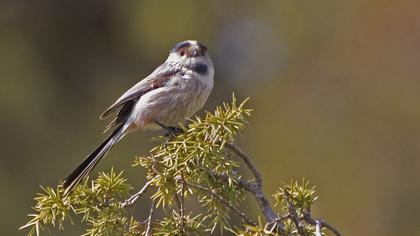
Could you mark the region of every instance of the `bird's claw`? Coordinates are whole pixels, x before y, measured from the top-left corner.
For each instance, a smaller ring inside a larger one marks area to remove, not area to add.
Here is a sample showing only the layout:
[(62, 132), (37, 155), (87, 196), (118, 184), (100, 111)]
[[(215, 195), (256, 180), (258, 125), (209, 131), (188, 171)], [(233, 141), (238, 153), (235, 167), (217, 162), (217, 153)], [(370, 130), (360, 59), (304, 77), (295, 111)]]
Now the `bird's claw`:
[(172, 138), (177, 136), (178, 135), (183, 133), (184, 132), (183, 129), (182, 129), (178, 127), (166, 127), (167, 134), (166, 132), (165, 137), (169, 138), (173, 137)]
[(166, 126), (159, 122), (155, 120), (154, 122), (159, 126), (168, 132), (164, 135), (164, 136), (166, 140), (165, 141), (163, 145), (165, 149), (166, 148), (169, 141), (170, 141), (178, 135), (184, 132), (184, 130), (178, 127), (174, 127)]

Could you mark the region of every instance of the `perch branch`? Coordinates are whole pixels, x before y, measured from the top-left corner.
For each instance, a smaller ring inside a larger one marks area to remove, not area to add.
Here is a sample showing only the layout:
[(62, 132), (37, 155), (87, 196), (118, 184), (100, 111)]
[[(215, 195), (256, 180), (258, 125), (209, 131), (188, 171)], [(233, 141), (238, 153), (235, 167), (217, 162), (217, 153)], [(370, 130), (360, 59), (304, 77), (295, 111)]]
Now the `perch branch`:
[[(243, 189), (252, 193), (254, 193), (254, 189), (256, 188), (255, 183), (244, 179), (238, 178), (234, 178), (234, 183), (239, 187)], [(217, 174), (211, 171), (212, 170), (207, 170), (211, 175), (212, 176), (220, 180), (228, 183), (229, 182), (229, 178), (228, 175), (224, 174), (223, 175)]]
[[(303, 211), (303, 219), (308, 223), (315, 226), (328, 229), (332, 232), (337, 236), (341, 236), (340, 232), (334, 227), (326, 222), (322, 220), (318, 219), (313, 219), (311, 215), (308, 211)], [(285, 191), (284, 190), (285, 199), (288, 205), (289, 213), (289, 217), (294, 223), (299, 232), (299, 234), (306, 235), (301, 233), (301, 231), (304, 228), (300, 228), (299, 219), (297, 212), (294, 206), (290, 201), (290, 198), (292, 198), (291, 194), (289, 192)], [(304, 230), (303, 233), (305, 233)]]
[(341, 236), (341, 234), (336, 228), (324, 221), (319, 219), (316, 220), (312, 218), (312, 217), (309, 212), (304, 212), (304, 216), (303, 216), (305, 221), (313, 225), (319, 226), (322, 228), (326, 228), (332, 232), (337, 236)]
[(243, 159), (243, 160), (247, 166), (251, 171), (255, 177), (255, 180), (258, 186), (259, 185), (261, 188), (263, 181), (262, 176), (259, 172), (256, 167), (251, 161), (251, 159), (247, 153), (245, 152), (238, 146), (233, 143), (226, 143), (226, 147), (228, 148), (238, 156)]
[[(242, 159), (253, 174), (255, 178), (255, 184), (253, 184), (248, 181), (243, 180), (238, 182), (238, 185), (243, 187), (246, 190), (250, 192), (254, 195), (256, 199), (259, 204), (260, 208), (265, 216), (267, 222), (271, 222), (275, 223), (278, 219), (278, 215), (274, 212), (262, 189), (263, 180), (261, 175), (254, 164), (251, 161), (251, 157), (239, 147), (233, 143), (226, 143), (226, 147), (229, 149)], [(279, 228), (282, 229), (284, 228), (282, 224), (278, 221)]]
[(184, 182), (186, 186), (187, 185), (196, 188), (209, 193), (210, 194), (221, 202), (231, 211), (240, 216), (243, 221), (248, 224), (254, 226), (257, 224), (250, 219), (243, 213), (241, 212), (236, 208), (230, 204), (224, 199), (219, 195), (210, 189), (203, 186), (191, 183)]
[(285, 198), (284, 198), (287, 204), (289, 215), (288, 215), (289, 217), (295, 225), (299, 235), (306, 236), (307, 236), (307, 234), (302, 224), (300, 223), (298, 214), (296, 209), (292, 203), (290, 201), (291, 195), (286, 190), (284, 193)]
[(152, 201), (149, 213), (149, 218), (148, 216), (147, 222), (145, 234), (145, 236), (152, 236), (152, 219), (154, 211), (155, 201)]
[(185, 208), (184, 204), (185, 198), (184, 200), (185, 183), (182, 173), (179, 179), (180, 181), (181, 188), (179, 193), (176, 193), (174, 198), (176, 203), (177, 203), (179, 210), (179, 215), (181, 220), (181, 224), (183, 228), (185, 225)]
[(131, 196), (126, 200), (124, 202), (122, 205), (122, 207), (131, 207), (137, 200), (140, 196), (144, 195), (151, 184), (152, 180), (151, 180), (147, 182), (146, 183), (138, 192)]
[(180, 202), (180, 215), (183, 225), (184, 223), (184, 218), (185, 210), (184, 201), (185, 201), (184, 197), (185, 185), (185, 181), (182, 174), (181, 175), (182, 181), (181, 185)]

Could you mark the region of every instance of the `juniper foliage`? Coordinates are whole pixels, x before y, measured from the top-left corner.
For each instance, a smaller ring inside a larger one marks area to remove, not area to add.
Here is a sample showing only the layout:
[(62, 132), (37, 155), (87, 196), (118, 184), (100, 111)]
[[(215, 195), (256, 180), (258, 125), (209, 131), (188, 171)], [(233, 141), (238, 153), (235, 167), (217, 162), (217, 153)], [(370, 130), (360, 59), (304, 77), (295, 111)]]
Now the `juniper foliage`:
[[(181, 126), (182, 132), (170, 138), (160, 137), (156, 139), (157, 145), (147, 155), (135, 158), (133, 166), (139, 167), (146, 172), (146, 184), (138, 193), (132, 194), (133, 187), (128, 184), (122, 173), (112, 169), (109, 173), (101, 172), (98, 178), (93, 180), (86, 179), (67, 199), (63, 197), (63, 189), (61, 185), (55, 188), (41, 187), (42, 192), (35, 197), (34, 214), (30, 214), (31, 220), (21, 228), (29, 229), (28, 235), (39, 235), (50, 227), (62, 230), (66, 222), (73, 224), (72, 216), (79, 215), (82, 224), (86, 226), (85, 236), (102, 235), (106, 236), (117, 235), (131, 236), (138, 235), (207, 235), (219, 230), (222, 234), (227, 231), (237, 235), (251, 236), (268, 235), (323, 235), (322, 230), (326, 228), (339, 235), (335, 228), (320, 220), (313, 219), (310, 213), (311, 206), (317, 198), (313, 187), (306, 181), (289, 183), (283, 186), (273, 195), (275, 204), (279, 208), (274, 218), (270, 212), (274, 212), (263, 193), (261, 176), (247, 157), (231, 148), (239, 132), (244, 129), (250, 116), (251, 109), (245, 108), (246, 100), (238, 105), (234, 95), (232, 102), (217, 107), (214, 113), (207, 113), (204, 118), (194, 117), (187, 126)], [(150, 199), (151, 203), (150, 211), (144, 214), (145, 221), (134, 218), (128, 210), (147, 191), (152, 192)], [(246, 196), (252, 195), (259, 204), (264, 221), (259, 217), (257, 223), (241, 211), (241, 206)], [(241, 157), (255, 176), (255, 180), (247, 180), (240, 175)], [(233, 214), (241, 220), (242, 224), (231, 225)], [(199, 212), (192, 206), (191, 201), (202, 207)], [(164, 217), (156, 217), (154, 213), (159, 210)]]

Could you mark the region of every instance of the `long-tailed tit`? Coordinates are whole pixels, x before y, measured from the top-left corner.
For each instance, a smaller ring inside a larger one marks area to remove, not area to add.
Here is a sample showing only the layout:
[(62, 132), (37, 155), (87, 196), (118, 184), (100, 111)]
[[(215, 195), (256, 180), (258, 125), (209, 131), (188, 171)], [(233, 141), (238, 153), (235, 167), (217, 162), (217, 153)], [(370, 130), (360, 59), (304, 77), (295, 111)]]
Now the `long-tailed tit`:
[(138, 130), (166, 128), (175, 126), (198, 111), (205, 103), (213, 87), (214, 68), (206, 47), (197, 41), (185, 41), (177, 44), (173, 47), (166, 61), (158, 67), (148, 76), (136, 84), (128, 90), (107, 109), (100, 117), (102, 119), (108, 118), (111, 114), (116, 113), (115, 117), (105, 130), (113, 129), (111, 135), (102, 142), (66, 179), (64, 185), (66, 195), (70, 194), (77, 186), (84, 177), (88, 175), (97, 164), (107, 153), (113, 146), (127, 134)]

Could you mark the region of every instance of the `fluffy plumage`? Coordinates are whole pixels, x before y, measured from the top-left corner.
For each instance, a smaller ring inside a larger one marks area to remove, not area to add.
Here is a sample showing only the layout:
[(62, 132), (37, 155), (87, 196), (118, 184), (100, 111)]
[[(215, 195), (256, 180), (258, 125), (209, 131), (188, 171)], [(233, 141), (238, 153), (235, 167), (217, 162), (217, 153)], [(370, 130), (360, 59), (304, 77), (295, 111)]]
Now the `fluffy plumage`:
[(109, 107), (99, 118), (103, 119), (107, 118), (116, 113), (115, 117), (107, 127), (106, 130), (114, 129), (110, 136), (77, 167), (66, 179), (64, 185), (66, 195), (70, 194), (77, 186), (83, 178), (89, 174), (96, 165), (108, 152), (112, 147), (116, 143), (127, 134), (138, 130), (162, 128), (156, 122), (168, 127), (175, 126), (198, 111), (205, 103), (213, 87), (214, 68), (206, 47), (196, 41), (184, 41), (174, 46), (165, 62), (154, 70), (151, 74), (128, 90)]

